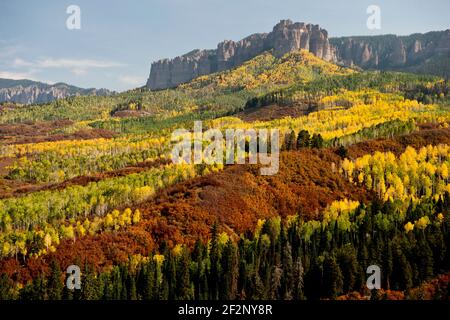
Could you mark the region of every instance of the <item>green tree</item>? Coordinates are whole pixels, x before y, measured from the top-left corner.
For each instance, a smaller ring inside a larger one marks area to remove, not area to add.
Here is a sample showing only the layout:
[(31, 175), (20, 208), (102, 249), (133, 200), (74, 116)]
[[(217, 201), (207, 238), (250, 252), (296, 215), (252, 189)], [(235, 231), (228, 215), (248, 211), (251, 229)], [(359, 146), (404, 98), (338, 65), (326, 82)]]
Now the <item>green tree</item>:
[(310, 147), (309, 146), (311, 145), (311, 140), (309, 132), (306, 130), (301, 130), (298, 135), (296, 143), (297, 149)]
[(62, 273), (60, 267), (57, 262), (56, 260), (52, 260), (51, 264), (50, 265), (50, 274), (47, 285), (48, 289), (48, 298), (51, 300), (61, 300), (63, 296), (63, 292), (64, 286)]
[(343, 282), (343, 278), (341, 270), (339, 266), (336, 261), (335, 257), (328, 254), (325, 258), (323, 265), (323, 293), (324, 297), (331, 298), (335, 298), (342, 293)]
[(312, 138), (311, 139), (311, 147), (314, 148), (322, 148), (324, 143), (324, 141), (321, 135), (322, 134), (313, 134)]

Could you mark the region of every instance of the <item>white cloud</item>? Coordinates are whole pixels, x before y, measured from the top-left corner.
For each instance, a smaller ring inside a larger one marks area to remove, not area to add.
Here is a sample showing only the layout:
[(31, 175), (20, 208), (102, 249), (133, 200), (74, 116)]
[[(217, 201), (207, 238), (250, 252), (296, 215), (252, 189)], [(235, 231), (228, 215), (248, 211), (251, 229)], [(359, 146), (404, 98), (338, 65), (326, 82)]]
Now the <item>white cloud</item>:
[(26, 61), (20, 58), (15, 58), (13, 62), (13, 66), (16, 67), (28, 67), (33, 66), (33, 63)]
[(86, 69), (79, 68), (75, 68), (71, 70), (71, 72), (78, 76), (80, 76), (86, 74), (87, 70), (86, 72)]
[(15, 80), (23, 80), (21, 79), (35, 80), (32, 75), (31, 73), (23, 72), (14, 72), (4, 71), (0, 71), (0, 78), (10, 79)]
[(119, 78), (119, 81), (125, 84), (135, 86), (143, 85), (145, 81), (143, 81), (142, 77), (134, 76), (128, 76), (124, 75)]
[(52, 68), (67, 69), (76, 75), (83, 75), (87, 73), (90, 69), (103, 68), (109, 68), (125, 66), (125, 64), (120, 63), (112, 61), (107, 61), (91, 59), (87, 59), (51, 58), (46, 58), (40, 59), (36, 61), (27, 61), (20, 58), (15, 58), (13, 62), (13, 66), (19, 68), (24, 67), (28, 67), (36, 69), (47, 69)]
[(70, 68), (68, 69), (76, 68), (80, 69), (97, 68), (107, 68), (124, 66), (125, 65), (120, 63), (109, 61), (96, 60), (88, 59), (69, 59), (63, 58), (61, 59), (48, 58), (42, 59), (37, 61), (34, 65), (40, 68)]

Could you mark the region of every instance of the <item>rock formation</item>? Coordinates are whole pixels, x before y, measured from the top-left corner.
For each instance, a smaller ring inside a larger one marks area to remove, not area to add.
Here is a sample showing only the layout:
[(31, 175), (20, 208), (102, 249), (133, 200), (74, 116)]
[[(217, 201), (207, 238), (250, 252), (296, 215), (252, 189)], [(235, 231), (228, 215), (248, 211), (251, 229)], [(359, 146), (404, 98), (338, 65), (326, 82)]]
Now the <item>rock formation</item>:
[(435, 58), (443, 55), (449, 57), (450, 49), (450, 30), (445, 31), (431, 32), (423, 34), (414, 34), (407, 36), (383, 35), (379, 36), (351, 37), (334, 38), (330, 39), (331, 44), (335, 47), (338, 61), (347, 66), (358, 66), (365, 69), (396, 70), (408, 70), (408, 68), (417, 67), (431, 58)]
[(450, 30), (403, 36), (387, 35), (377, 36), (328, 38), (328, 32), (317, 25), (301, 23), (294, 23), (289, 20), (282, 20), (273, 28), (272, 32), (254, 34), (239, 41), (226, 40), (218, 44), (215, 50), (195, 50), (173, 59), (164, 59), (152, 63), (149, 78), (146, 85), (151, 90), (170, 88), (189, 81), (199, 76), (230, 69), (237, 66), (267, 50), (271, 50), (278, 58), (291, 51), (301, 49), (309, 51), (320, 58), (347, 66), (356, 66), (366, 69), (393, 70), (432, 73), (445, 76), (450, 76)]
[(294, 23), (289, 20), (283, 20), (274, 27), (272, 32), (266, 33), (254, 34), (237, 42), (229, 40), (224, 41), (218, 44), (217, 49), (213, 50), (194, 50), (184, 55), (170, 60), (166, 59), (160, 60), (152, 63), (150, 76), (147, 82), (147, 87), (153, 90), (174, 87), (197, 77), (203, 75), (225, 70), (235, 67), (267, 50), (273, 50), (274, 54), (279, 57), (293, 50), (304, 49), (327, 61), (333, 61), (335, 58), (335, 53), (328, 40), (328, 33), (317, 25), (306, 24), (302, 23)]

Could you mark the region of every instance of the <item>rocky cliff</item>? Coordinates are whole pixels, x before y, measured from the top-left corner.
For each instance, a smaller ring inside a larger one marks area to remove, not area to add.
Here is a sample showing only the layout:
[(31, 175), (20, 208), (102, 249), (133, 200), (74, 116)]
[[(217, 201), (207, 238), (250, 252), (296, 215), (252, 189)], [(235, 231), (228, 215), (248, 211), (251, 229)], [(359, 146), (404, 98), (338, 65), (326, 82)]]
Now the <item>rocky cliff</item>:
[(270, 33), (266, 33), (254, 34), (237, 42), (229, 40), (224, 41), (218, 44), (217, 49), (213, 50), (195, 50), (183, 55), (170, 60), (166, 59), (160, 60), (152, 63), (149, 78), (147, 82), (147, 87), (153, 90), (173, 87), (202, 75), (208, 74), (229, 69), (235, 67), (267, 50), (273, 50), (274, 54), (279, 57), (293, 50), (304, 49), (325, 60), (330, 61), (335, 61), (335, 54), (333, 48), (329, 43), (327, 31), (322, 29), (317, 25), (301, 23), (294, 23), (289, 20), (283, 20), (276, 25)]
[[(450, 30), (431, 32), (423, 34), (414, 34), (407, 36), (384, 35), (380, 36), (362, 37), (351, 37), (333, 38), (329, 41), (335, 48), (337, 59), (340, 63), (349, 66), (358, 66), (365, 69), (394, 70), (411, 71), (444, 75), (449, 75), (450, 67)], [(435, 64), (441, 64), (440, 68)]]
[(30, 104), (47, 103), (57, 99), (65, 98), (69, 96), (80, 95), (107, 95), (111, 93), (109, 90), (103, 89), (84, 89), (62, 83), (51, 85), (39, 82), (28, 80), (20, 80), (0, 79), (0, 102), (13, 102), (23, 104)]
[(233, 68), (267, 50), (272, 50), (275, 55), (279, 57), (293, 50), (304, 49), (325, 60), (348, 66), (356, 66), (366, 69), (393, 70), (435, 74), (450, 77), (450, 30), (403, 36), (389, 35), (375, 36), (328, 38), (328, 32), (317, 25), (301, 23), (294, 23), (289, 20), (281, 20), (270, 33), (254, 34), (237, 42), (229, 40), (219, 43), (215, 50), (195, 50), (173, 59), (165, 59), (152, 63), (149, 77), (146, 87), (152, 90), (171, 88), (200, 76)]

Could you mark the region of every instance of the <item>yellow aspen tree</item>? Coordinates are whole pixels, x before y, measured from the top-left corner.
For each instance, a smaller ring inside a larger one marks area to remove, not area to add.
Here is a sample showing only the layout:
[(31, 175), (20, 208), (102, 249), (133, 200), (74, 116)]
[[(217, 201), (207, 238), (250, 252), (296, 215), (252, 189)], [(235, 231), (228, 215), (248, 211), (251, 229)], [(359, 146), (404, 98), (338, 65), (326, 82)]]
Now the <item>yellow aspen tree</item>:
[(141, 214), (139, 210), (140, 209), (136, 209), (134, 212), (132, 219), (132, 223), (135, 224), (139, 223), (141, 219)]

